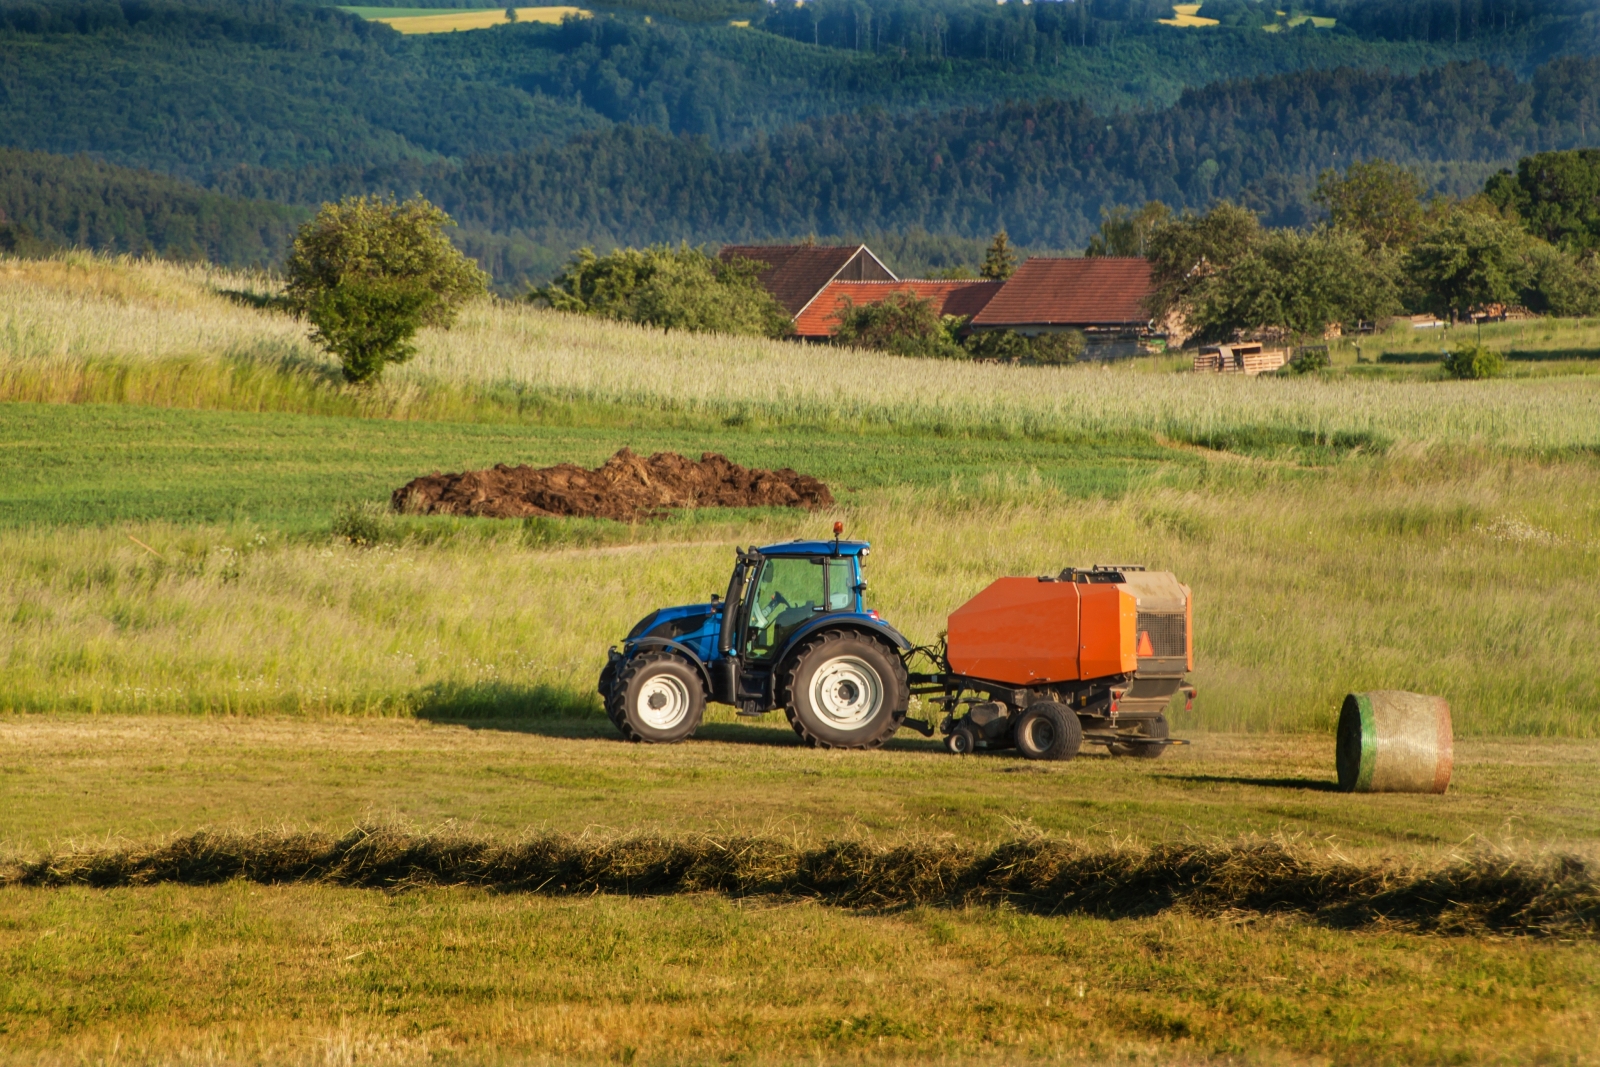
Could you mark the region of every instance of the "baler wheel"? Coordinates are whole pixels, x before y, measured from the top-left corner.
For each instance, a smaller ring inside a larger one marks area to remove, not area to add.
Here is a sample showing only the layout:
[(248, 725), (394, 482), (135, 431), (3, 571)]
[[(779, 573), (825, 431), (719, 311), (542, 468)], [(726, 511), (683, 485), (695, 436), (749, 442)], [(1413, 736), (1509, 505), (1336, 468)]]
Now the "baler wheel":
[(811, 747), (836, 748), (872, 748), (880, 745), (896, 732), (905, 717), (909, 695), (909, 683), (903, 662), (881, 643), (863, 635), (846, 631), (828, 631), (809, 641), (788, 661), (780, 679), (787, 717), (797, 736)]
[(976, 737), (971, 728), (965, 725), (961, 725), (954, 728), (946, 739), (946, 748), (954, 755), (965, 755), (972, 754), (976, 748)]
[[(1112, 743), (1108, 748), (1112, 756), (1126, 756), (1142, 759), (1155, 759), (1161, 756), (1169, 746), (1160, 744), (1150, 744), (1137, 741)], [(1143, 735), (1153, 740), (1166, 740), (1169, 735), (1169, 726), (1164, 715), (1145, 722)]]
[(1024, 757), (1033, 760), (1070, 760), (1077, 754), (1082, 742), (1082, 729), (1076, 714), (1066, 705), (1050, 701), (1041, 701), (1028, 706), (1015, 728), (1015, 744)]
[(605, 707), (608, 715), (627, 741), (651, 743), (674, 743), (690, 737), (699, 726), (705, 707), (705, 692), (698, 672), (680, 657), (666, 652), (648, 652), (635, 655), (618, 671)]

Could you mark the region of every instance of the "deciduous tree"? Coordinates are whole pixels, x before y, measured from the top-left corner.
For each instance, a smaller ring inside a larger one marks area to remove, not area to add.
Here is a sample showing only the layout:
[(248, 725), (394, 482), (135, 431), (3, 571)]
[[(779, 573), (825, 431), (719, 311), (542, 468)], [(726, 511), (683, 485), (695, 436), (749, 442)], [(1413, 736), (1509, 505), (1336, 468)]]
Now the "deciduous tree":
[(449, 327), (464, 301), (486, 293), (487, 275), (450, 243), (442, 228), (453, 223), (445, 213), (420, 196), (401, 202), (385, 196), (356, 196), (325, 206), (300, 231), (286, 266), (289, 306), (312, 321), (315, 339), (341, 360), (346, 378), (354, 383), (374, 380), (386, 364), (402, 362), (411, 356), (410, 338), (420, 326)]
[(1496, 215), (1457, 207), (1440, 221), (1427, 227), (1405, 257), (1403, 269), (1419, 290), (1420, 305), (1432, 313), (1463, 318), (1474, 308), (1491, 303), (1517, 304), (1535, 280), (1532, 241), (1516, 224)]
[(1600, 251), (1600, 148), (1539, 153), (1520, 160), (1515, 172), (1502, 171), (1487, 181), (1484, 193), (1496, 207), (1520, 220), (1529, 233), (1571, 253)]
[(1137, 210), (1119, 204), (1103, 211), (1099, 234), (1092, 236), (1085, 251), (1085, 256), (1143, 256), (1147, 253), (1150, 235), (1155, 229), (1169, 223), (1172, 213), (1168, 206), (1158, 201), (1150, 201)]
[(1320, 176), (1311, 200), (1329, 210), (1329, 222), (1334, 228), (1355, 233), (1365, 241), (1369, 249), (1402, 248), (1413, 242), (1420, 233), (1424, 213), (1421, 201), (1423, 183), (1414, 173), (1387, 160), (1375, 158), (1350, 165), (1342, 177), (1334, 170), (1324, 170)]
[(756, 279), (764, 264), (738, 259), (725, 262), (685, 243), (679, 246), (655, 245), (643, 249), (623, 248), (599, 257), (589, 248), (580, 249), (561, 274), (548, 285), (533, 290), (529, 296), (559, 310), (633, 322), (661, 328), (778, 337), (791, 332), (791, 318)]
[(932, 301), (904, 292), (895, 292), (880, 302), (858, 305), (848, 300), (836, 315), (838, 325), (832, 336), (835, 344), (877, 349), (905, 356), (941, 357), (957, 358), (966, 354), (952, 336), (962, 323), (960, 319), (948, 321), (940, 316)]

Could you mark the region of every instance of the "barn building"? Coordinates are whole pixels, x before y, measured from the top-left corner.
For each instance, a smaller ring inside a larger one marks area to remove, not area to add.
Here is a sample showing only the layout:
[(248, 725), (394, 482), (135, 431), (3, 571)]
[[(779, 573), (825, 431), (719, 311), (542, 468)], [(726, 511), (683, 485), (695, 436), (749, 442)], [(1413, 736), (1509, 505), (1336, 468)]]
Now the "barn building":
[(1107, 359), (1139, 354), (1141, 339), (1151, 334), (1152, 322), (1145, 303), (1152, 290), (1149, 262), (1139, 257), (1093, 257), (1075, 258), (1033, 257), (1024, 262), (971, 322), (972, 331), (1009, 330), (1028, 336), (1071, 329), (1083, 331), (1089, 343), (1083, 358)]
[(796, 337), (824, 341), (837, 329), (839, 312), (848, 304), (875, 304), (898, 292), (933, 301), (940, 314), (968, 317), (972, 331), (1009, 330), (1028, 336), (1071, 329), (1083, 331), (1088, 343), (1083, 359), (1105, 359), (1137, 355), (1142, 341), (1152, 335), (1152, 324), (1145, 303), (1153, 287), (1148, 261), (1134, 257), (1031, 257), (1007, 280), (901, 280), (863, 244), (832, 246), (804, 245), (726, 245), (719, 254), (723, 260), (738, 257), (766, 264), (757, 279), (793, 317)]
[(747, 246), (725, 246), (720, 253), (721, 260), (741, 258), (768, 265), (756, 278), (794, 318), (799, 316), (832, 281), (896, 281), (900, 280), (864, 244), (838, 246), (797, 245)]

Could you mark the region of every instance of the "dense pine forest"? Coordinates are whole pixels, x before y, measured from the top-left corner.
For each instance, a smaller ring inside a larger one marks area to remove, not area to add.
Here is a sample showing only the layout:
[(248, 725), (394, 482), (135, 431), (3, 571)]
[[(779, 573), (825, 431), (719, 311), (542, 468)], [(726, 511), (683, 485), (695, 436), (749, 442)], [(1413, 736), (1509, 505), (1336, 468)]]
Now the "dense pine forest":
[(1600, 118), (1600, 16), (1576, 0), (1316, 0), (1279, 9), (1253, 0), (1209, 0), (1199, 13), (1220, 25), (1189, 29), (1160, 24), (1172, 7), (1149, 0), (1079, 0), (997, 5), (981, 0), (624, 0), (592, 7), (592, 18), (412, 37), (336, 8), (276, 0), (39, 0), (0, 3), (0, 148), (0, 242), (16, 248), (73, 245), (252, 263), (280, 261), (289, 231), (318, 202), (366, 190), (422, 191), (458, 218), (460, 241), (505, 283), (548, 276), (575, 245), (897, 234), (910, 269), (965, 257), (995, 228), (1034, 248), (1081, 248), (1107, 208), (1158, 199), (1179, 210), (1235, 199), (1274, 224), (1305, 224), (1318, 216), (1308, 197), (1320, 170), (1379, 155), (1411, 165), (1436, 192), (1469, 193), (1526, 153), (1591, 144)]

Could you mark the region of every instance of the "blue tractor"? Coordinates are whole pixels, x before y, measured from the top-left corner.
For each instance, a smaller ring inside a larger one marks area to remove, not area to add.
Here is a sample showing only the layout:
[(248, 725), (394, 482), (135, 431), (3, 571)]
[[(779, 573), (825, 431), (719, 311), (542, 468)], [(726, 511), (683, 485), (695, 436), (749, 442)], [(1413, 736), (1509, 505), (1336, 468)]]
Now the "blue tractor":
[(841, 540), (842, 524), (836, 524), (832, 541), (799, 540), (739, 551), (725, 597), (701, 604), (662, 608), (644, 617), (629, 632), (620, 650), (613, 648), (597, 685), (609, 718), (627, 740), (665, 744), (689, 738), (700, 724), (707, 700), (734, 706), (742, 716), (758, 716), (783, 707), (796, 734), (810, 746), (836, 748), (868, 748), (880, 745), (905, 724), (931, 735), (929, 724), (906, 719), (910, 686), (902, 655), (912, 649), (906, 638), (864, 605), (863, 562), (871, 547), (866, 542)]

